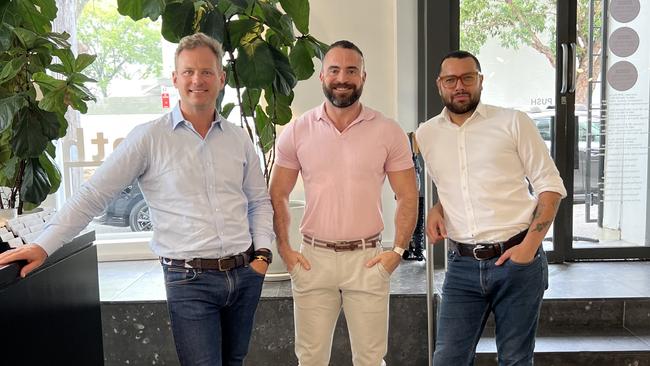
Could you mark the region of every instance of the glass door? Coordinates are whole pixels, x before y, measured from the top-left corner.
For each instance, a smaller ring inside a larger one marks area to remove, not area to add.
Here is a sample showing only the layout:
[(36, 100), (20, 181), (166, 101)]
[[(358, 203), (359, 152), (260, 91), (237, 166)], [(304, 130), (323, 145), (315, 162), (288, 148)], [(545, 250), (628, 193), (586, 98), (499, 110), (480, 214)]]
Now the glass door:
[(647, 38), (650, 33), (650, 8), (638, 0), (580, 0), (577, 4), (576, 80), (573, 147), (574, 151), (574, 201), (572, 207), (572, 240), (565, 259), (617, 259), (650, 257), (650, 202), (648, 198), (650, 172), (648, 154), (650, 143), (648, 132), (650, 99), (649, 94), (650, 80), (647, 71), (650, 67), (650, 46)]
[[(558, 9), (556, 0), (499, 1), (470, 0), (460, 0), (460, 48), (473, 53), (480, 60), (484, 77), (482, 99), (484, 103), (522, 110), (529, 115), (536, 125), (553, 158), (557, 160), (556, 144), (557, 116), (558, 111), (556, 91), (560, 86), (556, 75), (561, 72), (563, 65), (558, 62)], [(543, 243), (550, 257), (555, 251), (554, 236), (552, 227)]]

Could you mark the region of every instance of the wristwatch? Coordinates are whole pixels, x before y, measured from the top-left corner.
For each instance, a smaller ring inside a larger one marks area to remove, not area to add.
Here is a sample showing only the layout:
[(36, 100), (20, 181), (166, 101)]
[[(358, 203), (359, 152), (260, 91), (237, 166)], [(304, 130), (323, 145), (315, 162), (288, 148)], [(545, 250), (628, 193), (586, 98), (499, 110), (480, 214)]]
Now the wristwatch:
[(272, 262), (272, 253), (270, 250), (266, 249), (261, 249), (253, 252), (253, 256), (251, 261), (256, 260), (262, 260), (266, 262), (267, 264), (271, 264)]
[(401, 247), (396, 246), (391, 250), (396, 253), (401, 256), (400, 257), (404, 255), (405, 249)]

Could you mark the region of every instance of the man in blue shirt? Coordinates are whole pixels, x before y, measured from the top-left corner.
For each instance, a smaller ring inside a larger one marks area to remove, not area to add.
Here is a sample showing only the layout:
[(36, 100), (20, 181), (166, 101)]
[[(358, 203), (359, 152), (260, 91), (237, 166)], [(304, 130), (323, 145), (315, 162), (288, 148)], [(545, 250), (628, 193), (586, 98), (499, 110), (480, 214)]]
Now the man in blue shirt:
[(221, 62), (223, 52), (219, 43), (204, 34), (198, 33), (181, 39), (176, 51), (173, 81), (180, 94), (180, 103), (169, 113), (153, 121), (137, 126), (51, 221), (35, 242), (0, 255), (0, 264), (18, 260), (27, 260), (28, 264), (21, 270), (21, 277), (40, 266), (48, 256), (79, 233), (94, 217), (99, 215), (116, 194), (136, 178), (150, 209), (153, 230), (152, 249), (161, 259), (165, 277), (168, 305), (175, 344), (182, 365), (241, 365), (247, 352), (254, 317), (270, 255), (269, 249), (274, 238), (272, 221), (273, 211), (255, 149), (245, 131), (222, 118), (216, 113), (215, 102), (225, 83), (225, 75)]

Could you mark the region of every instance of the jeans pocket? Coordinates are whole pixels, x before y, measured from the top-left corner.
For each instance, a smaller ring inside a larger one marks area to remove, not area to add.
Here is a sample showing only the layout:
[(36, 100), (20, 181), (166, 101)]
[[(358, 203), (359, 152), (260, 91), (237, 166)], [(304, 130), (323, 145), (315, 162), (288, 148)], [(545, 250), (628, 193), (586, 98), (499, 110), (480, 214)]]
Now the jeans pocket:
[(251, 265), (247, 266), (251, 272), (257, 276), (262, 277), (260, 278), (265, 278), (266, 273), (261, 273), (256, 270), (251, 266), (249, 266)]
[(516, 262), (511, 259), (508, 260), (508, 262), (517, 267), (522, 267), (524, 268), (533, 266), (535, 263), (539, 262), (539, 261), (541, 257), (540, 252), (536, 253), (532, 260), (526, 263), (520, 263)]
[(165, 277), (165, 281), (167, 285), (180, 285), (194, 281), (198, 276), (198, 271), (195, 269), (175, 267), (169, 266), (165, 266), (164, 269)]

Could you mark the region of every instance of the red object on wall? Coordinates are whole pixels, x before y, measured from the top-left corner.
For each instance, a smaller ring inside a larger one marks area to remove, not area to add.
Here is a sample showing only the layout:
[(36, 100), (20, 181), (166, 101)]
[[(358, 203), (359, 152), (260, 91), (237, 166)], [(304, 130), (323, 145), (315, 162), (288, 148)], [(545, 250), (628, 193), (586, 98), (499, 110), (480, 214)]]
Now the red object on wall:
[(170, 106), (170, 98), (168, 93), (167, 92), (163, 92), (161, 95), (162, 99), (162, 107), (165, 108), (169, 108)]

